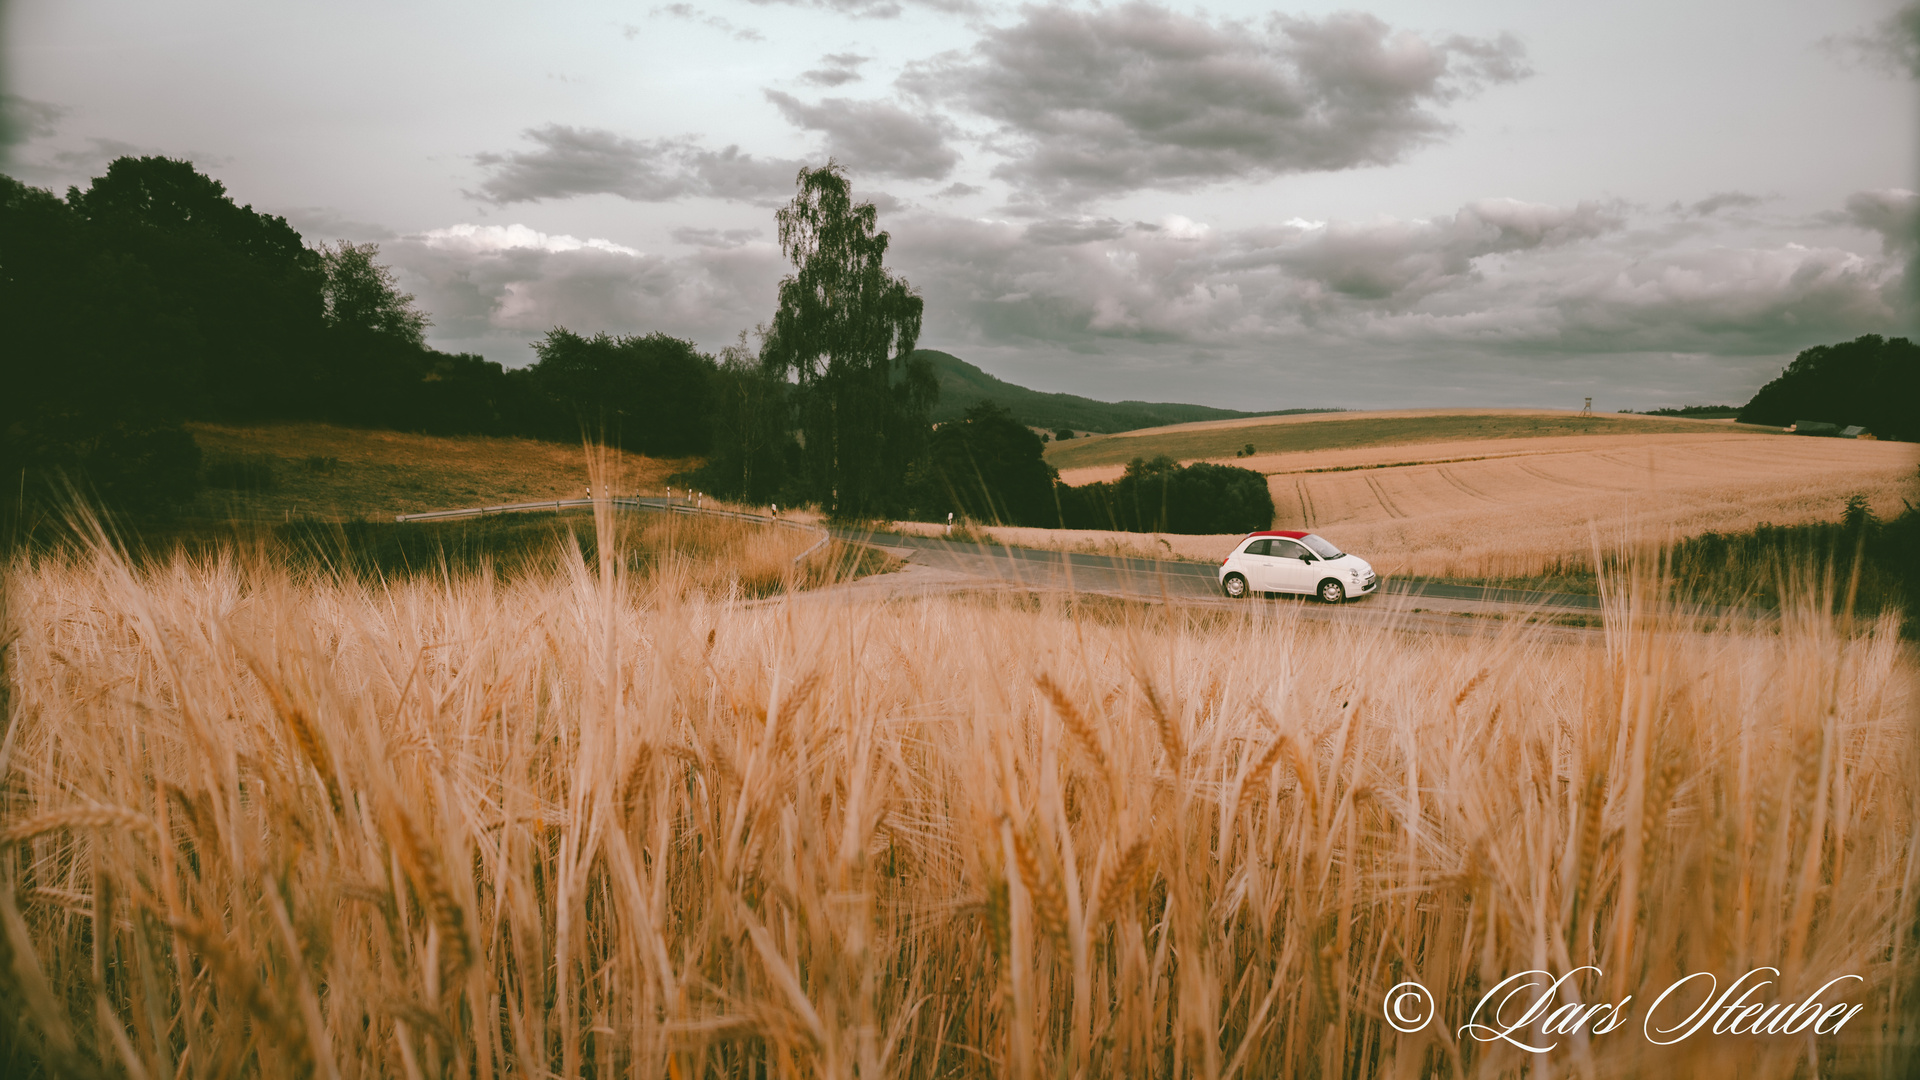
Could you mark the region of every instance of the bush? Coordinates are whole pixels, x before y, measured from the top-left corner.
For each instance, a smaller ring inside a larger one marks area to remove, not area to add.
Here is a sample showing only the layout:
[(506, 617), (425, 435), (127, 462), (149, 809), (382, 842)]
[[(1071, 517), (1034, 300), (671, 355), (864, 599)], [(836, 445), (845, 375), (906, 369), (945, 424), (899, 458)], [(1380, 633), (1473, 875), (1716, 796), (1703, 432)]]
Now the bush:
[(1265, 476), (1250, 469), (1202, 462), (1183, 467), (1167, 456), (1151, 460), (1133, 459), (1121, 480), (1062, 489), (1062, 513), (1067, 527), (1142, 532), (1166, 532), (1186, 534), (1244, 533), (1269, 527), (1275, 512)]
[(1850, 581), (1855, 583), (1854, 610), (1869, 617), (1891, 604), (1904, 608), (1909, 635), (1920, 629), (1920, 510), (1910, 506), (1893, 519), (1880, 521), (1861, 495), (1848, 498), (1839, 521), (1785, 526), (1763, 524), (1748, 532), (1731, 534), (1708, 533), (1678, 541), (1672, 551), (1673, 575), (1684, 591), (1723, 602), (1752, 602), (1768, 608), (1779, 605), (1783, 590), (1793, 592), (1795, 571), (1832, 583), (1836, 608), (1845, 604)]
[(1048, 527), (1060, 521), (1052, 492), (1058, 473), (1044, 461), (1041, 438), (997, 403), (983, 402), (968, 409), (964, 420), (945, 423), (935, 430), (930, 441), (930, 468), (927, 479), (913, 495), (913, 501), (923, 516), (939, 517), (949, 510), (976, 521)]

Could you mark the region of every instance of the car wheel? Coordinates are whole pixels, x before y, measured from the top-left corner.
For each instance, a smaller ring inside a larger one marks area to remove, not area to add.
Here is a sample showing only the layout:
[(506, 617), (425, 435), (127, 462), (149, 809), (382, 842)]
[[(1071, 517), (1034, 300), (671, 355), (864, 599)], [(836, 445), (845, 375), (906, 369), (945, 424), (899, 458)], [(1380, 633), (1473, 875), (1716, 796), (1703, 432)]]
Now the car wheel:
[(1346, 594), (1343, 586), (1337, 580), (1329, 579), (1322, 582), (1317, 593), (1321, 600), (1329, 604), (1339, 604), (1343, 602)]
[(1231, 573), (1223, 580), (1223, 589), (1227, 597), (1234, 599), (1244, 599), (1248, 594), (1248, 584), (1244, 576), (1238, 573)]

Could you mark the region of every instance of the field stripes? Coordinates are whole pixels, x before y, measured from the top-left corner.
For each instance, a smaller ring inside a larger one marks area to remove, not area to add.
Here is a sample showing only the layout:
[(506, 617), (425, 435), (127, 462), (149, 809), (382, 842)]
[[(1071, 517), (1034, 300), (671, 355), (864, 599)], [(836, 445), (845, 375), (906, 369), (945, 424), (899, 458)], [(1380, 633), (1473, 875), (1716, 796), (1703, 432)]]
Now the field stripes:
[(1484, 502), (1495, 503), (1500, 502), (1464, 482), (1453, 470), (1443, 466), (1437, 469), (1437, 473), (1453, 487), (1470, 498)]

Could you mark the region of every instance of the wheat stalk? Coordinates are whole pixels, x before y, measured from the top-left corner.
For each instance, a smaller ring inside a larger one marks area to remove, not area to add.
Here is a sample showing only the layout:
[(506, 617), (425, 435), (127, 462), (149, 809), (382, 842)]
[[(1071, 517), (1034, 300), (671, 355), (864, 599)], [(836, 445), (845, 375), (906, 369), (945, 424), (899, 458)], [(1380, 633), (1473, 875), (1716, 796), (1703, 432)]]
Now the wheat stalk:
[(95, 805), (47, 812), (0, 830), (0, 844), (18, 843), (51, 832), (63, 829), (102, 829), (117, 828), (138, 832), (150, 836), (158, 836), (158, 830), (151, 819), (133, 810), (115, 806)]

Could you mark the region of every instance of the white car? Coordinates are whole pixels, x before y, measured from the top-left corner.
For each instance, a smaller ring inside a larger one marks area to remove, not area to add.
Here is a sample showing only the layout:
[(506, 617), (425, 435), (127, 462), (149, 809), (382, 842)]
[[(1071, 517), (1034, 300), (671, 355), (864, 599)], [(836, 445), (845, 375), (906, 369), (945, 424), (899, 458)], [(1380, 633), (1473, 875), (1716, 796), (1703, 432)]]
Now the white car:
[(1301, 531), (1276, 530), (1251, 533), (1225, 557), (1217, 574), (1224, 594), (1237, 600), (1253, 593), (1289, 593), (1314, 595), (1333, 605), (1375, 590), (1378, 581), (1372, 566), (1358, 557), (1344, 553), (1321, 536)]

